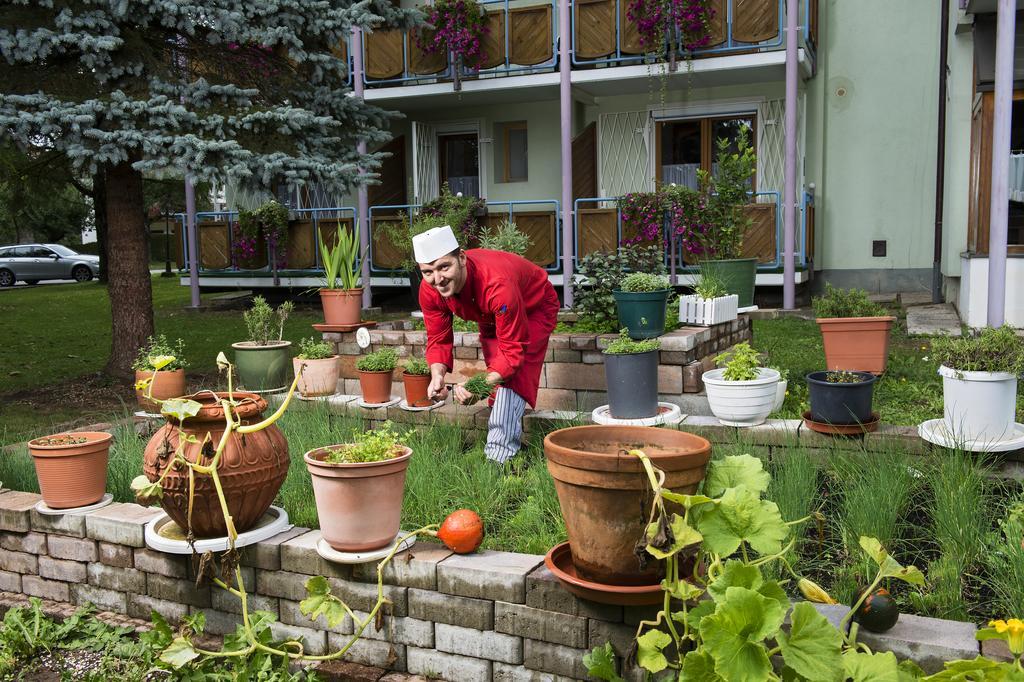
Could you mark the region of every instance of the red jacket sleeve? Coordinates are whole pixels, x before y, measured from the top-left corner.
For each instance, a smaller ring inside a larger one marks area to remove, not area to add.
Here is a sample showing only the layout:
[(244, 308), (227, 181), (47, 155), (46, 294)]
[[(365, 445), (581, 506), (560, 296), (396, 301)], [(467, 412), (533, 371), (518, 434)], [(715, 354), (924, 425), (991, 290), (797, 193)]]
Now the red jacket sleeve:
[(423, 313), (427, 339), (425, 356), (428, 364), (444, 364), (450, 371), (453, 367), (453, 336), (452, 313), (444, 304), (439, 294), (425, 283), (421, 283), (419, 290), (419, 299), (420, 307)]
[(487, 311), (494, 315), (495, 323), (495, 334), (499, 351), (496, 357), (491, 358), (489, 370), (496, 372), (504, 379), (510, 378), (522, 366), (529, 339), (528, 317), (523, 299), (518, 289), (504, 282), (495, 285), (487, 298)]

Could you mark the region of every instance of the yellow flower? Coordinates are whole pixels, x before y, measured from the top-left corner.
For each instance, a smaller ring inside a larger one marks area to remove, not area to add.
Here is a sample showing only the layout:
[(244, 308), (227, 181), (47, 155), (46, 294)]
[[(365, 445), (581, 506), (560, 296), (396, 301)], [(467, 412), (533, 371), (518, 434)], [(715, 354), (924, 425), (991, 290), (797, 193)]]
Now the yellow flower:
[(905, 377), (901, 377), (900, 381), (905, 383), (906, 379)]
[(989, 626), (995, 629), (998, 634), (1003, 635), (1011, 652), (1016, 656), (1024, 655), (1024, 622), (1014, 618), (1007, 621), (1001, 620), (996, 620), (990, 621)]
[(148, 377), (140, 380), (135, 383), (135, 390), (144, 390), (149, 387), (152, 381), (152, 377)]
[(927, 346), (922, 344), (920, 348), (922, 351), (927, 350)]
[(798, 587), (803, 595), (808, 601), (825, 604), (837, 604), (837, 602), (822, 588), (811, 580), (805, 578), (801, 578), (798, 583)]

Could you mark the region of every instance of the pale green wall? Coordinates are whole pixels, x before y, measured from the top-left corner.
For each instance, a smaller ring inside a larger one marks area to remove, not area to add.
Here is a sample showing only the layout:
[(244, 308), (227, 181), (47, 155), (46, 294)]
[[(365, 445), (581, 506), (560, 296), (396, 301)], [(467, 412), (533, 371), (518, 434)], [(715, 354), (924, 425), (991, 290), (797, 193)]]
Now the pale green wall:
[(954, 277), (961, 275), (960, 253), (966, 250), (972, 108), (974, 99), (973, 52), (973, 34), (968, 31), (957, 35), (955, 30), (958, 16), (957, 0), (949, 0), (951, 5), (951, 23), (948, 60), (949, 70), (947, 105), (947, 113), (944, 215), (943, 274)]

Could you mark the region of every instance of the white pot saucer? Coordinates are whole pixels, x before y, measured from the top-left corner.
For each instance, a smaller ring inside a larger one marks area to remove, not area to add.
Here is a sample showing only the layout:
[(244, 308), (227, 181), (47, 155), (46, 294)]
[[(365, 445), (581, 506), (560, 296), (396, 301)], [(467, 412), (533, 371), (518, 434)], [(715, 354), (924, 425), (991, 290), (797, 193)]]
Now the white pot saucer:
[(338, 395), (336, 393), (326, 395), (310, 396), (306, 396), (301, 393), (296, 391), (294, 395), (299, 400), (303, 401), (316, 402), (320, 401), (327, 402)]
[[(181, 528), (168, 517), (165, 512), (147, 523), (145, 527), (145, 541), (147, 546), (155, 550), (172, 554), (190, 554), (194, 552), (185, 539)], [(275, 536), (292, 528), (286, 511), (279, 507), (271, 506), (255, 527), (238, 535), (234, 546), (238, 548), (256, 543)], [(196, 553), (227, 551), (230, 540), (226, 537), (197, 539), (194, 544)]]
[(114, 499), (111, 493), (105, 493), (103, 497), (97, 502), (93, 504), (81, 507), (61, 509), (55, 509), (47, 506), (43, 500), (38, 501), (34, 507), (36, 511), (41, 514), (54, 516), (65, 515), (79, 515), (88, 513), (110, 505)]
[(675, 424), (681, 422), (685, 416), (681, 412), (679, 406), (668, 402), (658, 402), (659, 413), (653, 417), (630, 419), (617, 419), (611, 416), (608, 404), (594, 409), (591, 416), (594, 423), (605, 425), (652, 426), (667, 424)]
[(406, 532), (399, 532), (394, 541), (390, 544), (380, 549), (357, 552), (343, 552), (332, 548), (323, 537), (317, 543), (316, 548), (319, 555), (323, 558), (334, 563), (349, 564), (360, 564), (379, 560), (385, 557), (398, 545), (396, 553), (404, 551), (411, 547), (416, 541), (416, 536), (406, 536)]
[(950, 432), (944, 419), (940, 418), (925, 421), (918, 426), (919, 436), (926, 441), (945, 448), (965, 450), (975, 452), (1006, 452), (1024, 449), (1024, 424), (1016, 423), (1010, 436), (997, 441), (978, 439), (971, 441), (965, 441), (960, 437)]
[(356, 402), (357, 406), (367, 409), (373, 409), (392, 406), (398, 404), (402, 399), (399, 397), (392, 397), (392, 399), (383, 403), (366, 403), (361, 396)]
[(423, 406), (410, 406), (404, 398), (399, 402), (399, 407), (403, 410), (413, 412), (417, 412), (430, 411), (438, 408), (444, 405), (444, 401), (434, 401), (431, 405)]

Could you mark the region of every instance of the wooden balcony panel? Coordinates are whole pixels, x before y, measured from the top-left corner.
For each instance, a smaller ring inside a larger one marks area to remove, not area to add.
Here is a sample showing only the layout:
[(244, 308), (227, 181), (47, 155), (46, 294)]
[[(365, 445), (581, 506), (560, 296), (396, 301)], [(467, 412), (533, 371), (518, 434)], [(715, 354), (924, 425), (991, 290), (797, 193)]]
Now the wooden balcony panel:
[(317, 247), (313, 222), (309, 220), (297, 220), (289, 222), (285, 258), (285, 267), (293, 269), (310, 269), (316, 267), (316, 251)]
[(776, 204), (750, 204), (745, 207), (745, 212), (753, 220), (744, 237), (742, 248), (742, 257), (749, 258), (757, 258), (759, 263), (775, 262), (777, 250), (776, 237), (777, 222), (776, 211)]
[[(522, 211), (513, 213), (513, 219), (518, 229), (530, 238), (531, 244), (523, 257), (540, 266), (544, 267), (554, 264), (557, 258), (556, 249), (556, 228), (557, 220), (554, 210), (540, 211)], [(503, 211), (489, 214), (483, 223), (488, 227), (496, 227), (509, 218), (508, 214)]]
[(185, 256), (183, 246), (182, 234), (183, 226), (180, 221), (176, 220), (171, 222), (171, 242), (173, 245), (174, 260), (178, 269), (183, 269), (185, 266)]
[(709, 5), (713, 12), (712, 18), (709, 23), (709, 41), (707, 47), (714, 47), (725, 43), (727, 38), (727, 29), (728, 11), (727, 0), (710, 0)]
[(733, 31), (733, 39), (740, 42), (758, 43), (776, 38), (779, 34), (779, 0), (733, 0), (734, 4)]
[(348, 62), (348, 44), (344, 39), (330, 49), (331, 54), (341, 61)]
[(199, 264), (201, 268), (208, 270), (219, 270), (228, 268), (231, 264), (231, 248), (228, 225), (223, 221), (204, 221), (197, 224), (199, 255)]
[(806, 0), (810, 3), (809, 8), (809, 29), (810, 39), (813, 45), (816, 47), (818, 46), (819, 15), (818, 0)]
[(377, 30), (365, 34), (366, 56), (366, 62), (365, 69), (367, 77), (379, 80), (400, 77), (403, 73), (403, 32), (391, 28), (390, 30)]
[(390, 241), (384, 231), (386, 225), (402, 223), (402, 218), (397, 215), (380, 215), (372, 217), (372, 262), (375, 267), (383, 269), (400, 269), (409, 257), (409, 254), (405, 254)]
[(600, 251), (615, 251), (618, 245), (617, 222), (617, 208), (590, 208), (578, 210), (578, 256), (582, 257)]
[(575, 55), (581, 59), (595, 59), (609, 56), (614, 54), (616, 45), (615, 36), (615, 9), (614, 0), (576, 0), (575, 5), (575, 42)]
[[(418, 75), (432, 75), (445, 70), (448, 66), (448, 55), (443, 51), (427, 54), (420, 46), (414, 35), (411, 33), (406, 35), (406, 47), (409, 60), (409, 72)], [(425, 44), (429, 44), (433, 39), (435, 31), (424, 29), (422, 33), (422, 39)]]
[(503, 11), (487, 12), (485, 24), (489, 30), (483, 39), (481, 46), (485, 56), (481, 66), (482, 69), (490, 69), (505, 65), (505, 17)]
[(552, 32), (552, 7), (546, 6), (517, 8), (510, 10), (509, 50), (511, 63), (527, 66), (549, 62), (553, 57)]
[(639, 30), (634, 23), (627, 16), (629, 4), (628, 0), (619, 0), (620, 46), (620, 51), (624, 54), (632, 54), (636, 55), (643, 54), (647, 51), (641, 43)]

